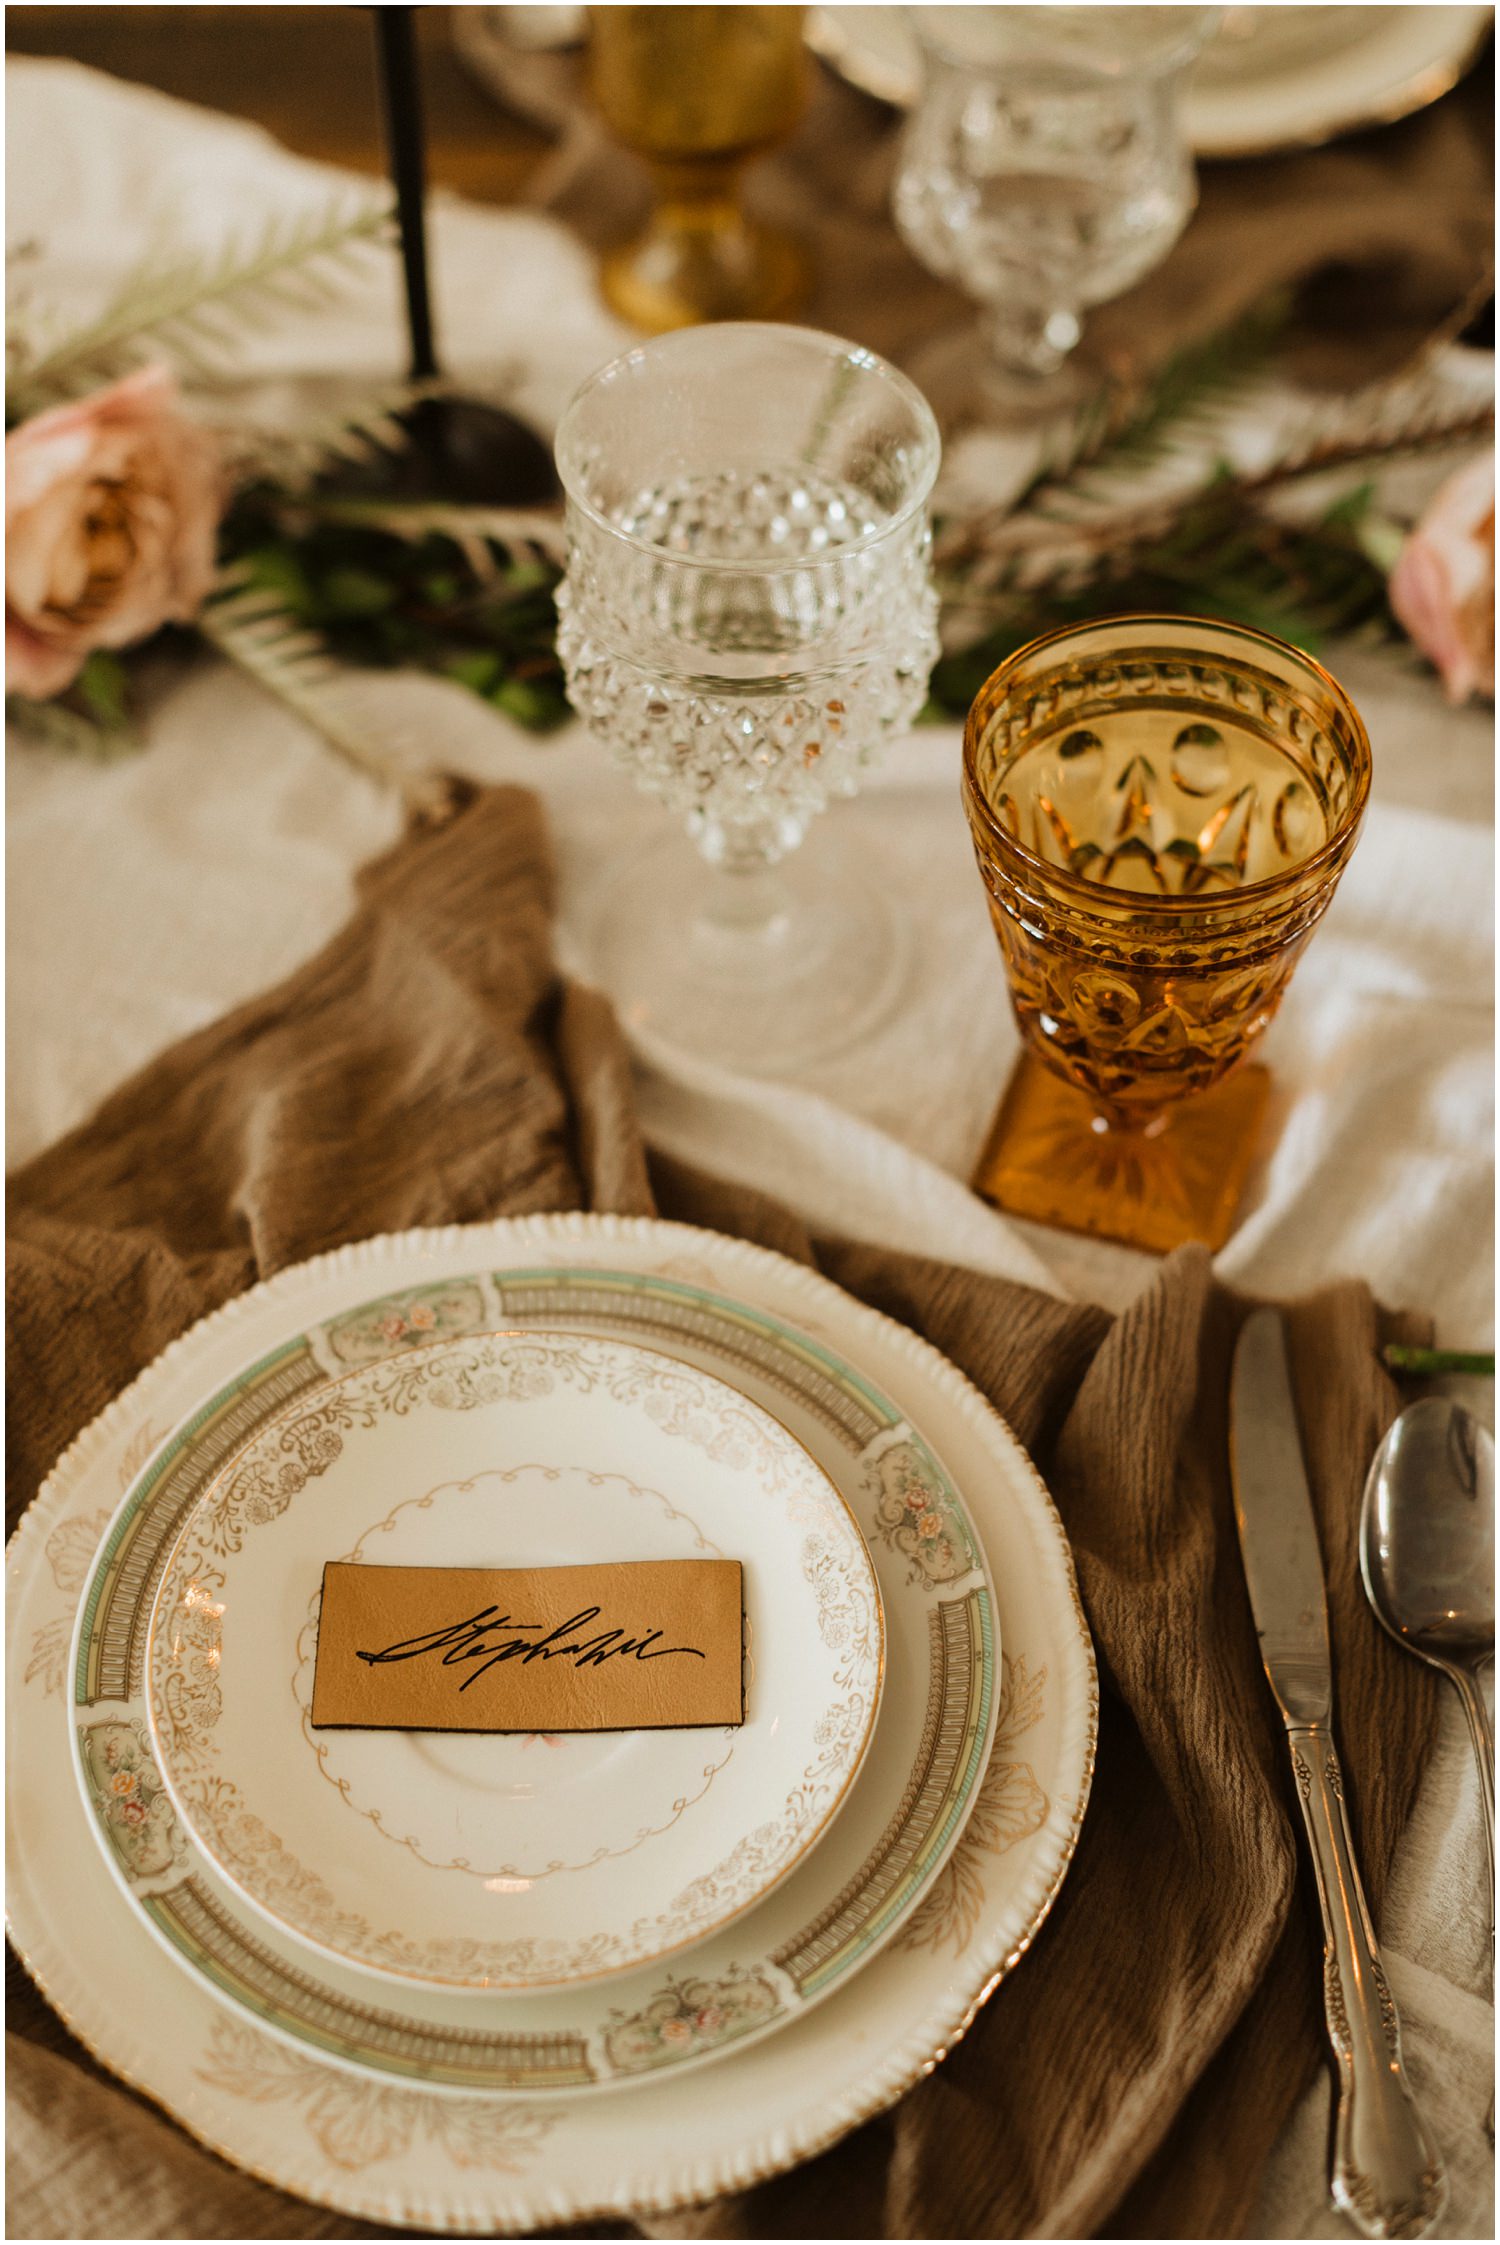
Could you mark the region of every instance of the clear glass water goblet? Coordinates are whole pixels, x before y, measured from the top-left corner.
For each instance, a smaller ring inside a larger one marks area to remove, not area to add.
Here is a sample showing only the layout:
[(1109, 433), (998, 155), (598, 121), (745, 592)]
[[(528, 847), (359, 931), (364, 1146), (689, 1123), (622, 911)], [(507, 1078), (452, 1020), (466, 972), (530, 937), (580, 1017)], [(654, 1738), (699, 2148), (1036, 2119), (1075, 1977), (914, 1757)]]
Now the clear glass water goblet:
[(924, 91), (905, 132), (892, 201), (898, 229), (921, 262), (980, 302), (979, 347), (964, 346), (970, 405), (994, 419), (1022, 423), (1051, 415), (1068, 399), (1067, 358), (1080, 338), (1085, 310), (1126, 291), (1158, 264), (1181, 233), (1197, 202), (1194, 164), (1177, 108), (1180, 79), (1217, 22), (1219, 10), (1176, 6), (921, 6), (907, 11), (924, 58)]
[(902, 928), (874, 861), (819, 844), (810, 863), (790, 857), (830, 798), (852, 795), (883, 749), (921, 710), (938, 644), (927, 507), (941, 452), (933, 414), (911, 382), (866, 349), (808, 329), (758, 323), (724, 323), (672, 333), (632, 350), (591, 378), (566, 410), (556, 441), (567, 506), (568, 567), (559, 595), (559, 646), (574, 707), (638, 786), (679, 814), (700, 856), (674, 835), (625, 859), (608, 885), (591, 930), (594, 969), (633, 1026), (698, 1055), (757, 1073), (790, 1073), (863, 1035), (894, 1000), (902, 970)]

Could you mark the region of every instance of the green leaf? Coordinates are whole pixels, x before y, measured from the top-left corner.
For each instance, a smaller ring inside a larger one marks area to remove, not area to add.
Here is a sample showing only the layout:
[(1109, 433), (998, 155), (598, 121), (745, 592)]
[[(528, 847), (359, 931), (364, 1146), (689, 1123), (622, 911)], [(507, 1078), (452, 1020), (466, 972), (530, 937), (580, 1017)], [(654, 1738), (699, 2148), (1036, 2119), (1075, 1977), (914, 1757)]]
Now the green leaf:
[(266, 545), (242, 553), (239, 558), (249, 581), (277, 595), (300, 616), (307, 617), (315, 604), (313, 591), (300, 558), (290, 547)]
[(482, 697), (487, 697), (502, 677), (502, 665), (498, 655), (480, 652), (452, 657), (442, 665), (445, 674)]
[(321, 591), (324, 604), (334, 617), (366, 617), (381, 614), (393, 605), (397, 596), (396, 589), (387, 577), (368, 568), (345, 566), (333, 570), (322, 580)]
[(142, 746), (137, 730), (128, 722), (102, 722), (74, 700), (65, 697), (51, 701), (38, 701), (12, 694), (5, 697), (6, 720), (34, 743), (60, 753), (79, 755), (97, 762), (110, 762)]
[(128, 678), (124, 664), (116, 654), (97, 649), (88, 656), (72, 689), (91, 717), (108, 732), (129, 728), (129, 716), (127, 694)]
[(1374, 499), (1376, 487), (1373, 480), (1365, 480), (1333, 501), (1320, 518), (1320, 527), (1326, 531), (1342, 527), (1357, 528), (1368, 514)]
[(526, 680), (510, 676), (497, 685), (489, 696), (492, 705), (531, 730), (548, 730), (562, 722), (570, 712), (561, 692), (547, 690)]

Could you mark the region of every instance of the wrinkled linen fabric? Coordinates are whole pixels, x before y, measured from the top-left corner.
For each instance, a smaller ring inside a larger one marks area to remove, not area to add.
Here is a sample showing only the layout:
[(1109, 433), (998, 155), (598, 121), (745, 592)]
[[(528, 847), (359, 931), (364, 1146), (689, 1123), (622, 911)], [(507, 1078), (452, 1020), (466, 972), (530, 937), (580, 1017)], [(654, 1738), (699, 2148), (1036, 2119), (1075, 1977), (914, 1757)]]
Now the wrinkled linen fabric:
[[(934, 1342), (996, 1404), (1034, 1454), (1064, 1517), (1099, 1658), (1102, 1701), (1097, 1774), (1075, 1861), (1044, 1931), (945, 2065), (887, 2116), (776, 2183), (649, 2226), (662, 2236), (1084, 2235), (1108, 2221), (1135, 2235), (1227, 2236), (1244, 2230), (1275, 2137), (1322, 2062), (1318, 1935), (1308, 1918), (1276, 1717), (1263, 1683), (1238, 1558), (1227, 1479), (1226, 1384), (1239, 1308), (1198, 1249), (1182, 1250), (1119, 1317), (959, 1266), (820, 1235), (763, 1195), (650, 1154), (633, 1119), (628, 1053), (606, 1002), (556, 974), (549, 949), (552, 872), (536, 798), (506, 788), (485, 793), (440, 832), (414, 835), (362, 873), (352, 922), (289, 980), (163, 1054), (10, 1181), (8, 1222), (11, 1502), (24, 1506), (51, 1460), (113, 1394), (201, 1314), (290, 1262), (371, 1233), (557, 1207), (662, 1214), (750, 1238), (797, 1257)], [(71, 2047), (35, 1993), (11, 2002), (13, 2234), (101, 2234), (82, 2206), (60, 2228), (60, 2140), (76, 2136), (90, 2166), (146, 2133), (160, 2139), (129, 2234), (175, 2235), (204, 2190), (202, 2152), (165, 2133)], [(1331, 1569), (1330, 1604), (1340, 1682), (1340, 1736), (1372, 1904), (1377, 1911), (1433, 1732), (1435, 1681), (1372, 1629), (1349, 1566)], [(1289, 1318), (1311, 1479), (1327, 1552), (1351, 1551), (1365, 1460), (1396, 1405), (1376, 1351), (1384, 1326), (1365, 1287), (1346, 1281), (1295, 1305)], [(327, 2234), (326, 2224), (287, 2200), (283, 2234)]]
[[(1446, 712), (1434, 681), (1411, 662), (1339, 648), (1331, 656), (1371, 727), (1375, 797), (1360, 849), (1263, 1049), (1275, 1075), (1274, 1114), (1218, 1277), (1251, 1293), (1291, 1297), (1355, 1273), (1382, 1299), (1432, 1311), (1440, 1340), (1483, 1346), (1492, 1331), (1492, 733), (1487, 711)], [(139, 1066), (295, 970), (341, 929), (355, 904), (355, 872), (396, 838), (396, 803), (321, 747), (308, 729), (223, 665), (204, 661), (152, 703), (145, 753), (103, 769), (15, 744), (8, 759), (10, 1157), (21, 1164), (79, 1124)], [(964, 1189), (1016, 1045), (957, 802), (958, 731), (937, 726), (898, 746), (863, 797), (831, 815), (891, 894), (913, 942), (902, 1008), (865, 1049), (790, 1086), (748, 1082), (632, 1042), (632, 1082), (610, 1093), (634, 1112), (656, 1157), (776, 1194), (794, 1243), (798, 1223), (1051, 1295), (1126, 1310), (1155, 1282), (1147, 1257), (1005, 1221)], [(11, 237), (37, 242), (62, 311), (94, 311), (140, 257), (216, 247), (244, 209), (304, 209), (350, 179), (290, 157), (257, 130), (64, 64), (10, 63)], [(1493, 2014), (1475, 1785), (1461, 1718), (1441, 1703), (1439, 1739), (1383, 1903), (1381, 1928), (1413, 2075), (1441, 2126), (1454, 2195), (1444, 2234), (1492, 2232), (1493, 2169), (1480, 2124), (1493, 2076)], [(482, 210), (437, 198), (430, 235), (446, 362), (465, 380), (497, 386), (545, 427), (578, 381), (629, 339), (596, 298), (591, 260), (574, 235), (536, 212)], [(558, 860), (556, 949), (574, 973), (597, 973), (588, 938), (593, 899), (615, 861), (659, 832), (661, 818), (576, 728), (542, 744), (436, 680), (358, 681), (356, 700), (390, 751), (543, 794)], [(243, 362), (271, 413), (309, 379), (367, 388), (400, 372), (399, 283), (380, 260), (328, 313), (249, 336)], [(1303, 2237), (1347, 2234), (1326, 2199), (1327, 2076), (1320, 2070), (1263, 2168), (1251, 2233)], [(84, 2182), (108, 2166), (70, 2157), (64, 2103), (37, 2093), (54, 2135), (14, 2169), (68, 2235), (97, 2217), (120, 2234), (251, 2234), (248, 2212), (184, 2207), (185, 2228), (134, 2226)], [(190, 1309), (193, 1287), (144, 1243), (133, 1285)], [(215, 1284), (255, 1274), (254, 1254), (237, 1234), (215, 1252)], [(312, 2234), (355, 2234), (344, 2224), (285, 2204)], [(1487, 389), (1490, 364), (1466, 352), (1445, 363)], [(48, 1464), (40, 1426), (25, 1449), (31, 1472)], [(863, 285), (847, 292), (854, 313), (883, 299)], [(1369, 136), (1328, 156), (1368, 158)], [(1246, 166), (1211, 174), (1228, 189)]]

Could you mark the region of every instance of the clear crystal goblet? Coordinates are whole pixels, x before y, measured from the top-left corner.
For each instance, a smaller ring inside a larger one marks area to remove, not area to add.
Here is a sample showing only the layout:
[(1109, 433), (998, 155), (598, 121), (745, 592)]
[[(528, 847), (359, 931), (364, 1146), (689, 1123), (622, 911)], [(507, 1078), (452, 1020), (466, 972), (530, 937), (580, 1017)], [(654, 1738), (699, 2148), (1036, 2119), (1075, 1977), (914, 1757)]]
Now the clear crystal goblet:
[(959, 367), (918, 368), (918, 375), (948, 389), (957, 373), (966, 378), (964, 406), (1020, 424), (1055, 414), (1071, 386), (1066, 365), (1089, 307), (1123, 293), (1159, 263), (1184, 227), (1196, 203), (1195, 171), (1177, 107), (1180, 78), (1217, 22), (1219, 10), (1182, 6), (920, 6), (907, 11), (924, 58), (924, 89), (904, 136), (892, 203), (897, 227), (918, 259), (980, 302), (979, 344), (961, 343)]
[(559, 646), (574, 707), (641, 788), (679, 814), (700, 854), (696, 861), (676, 835), (625, 860), (608, 886), (591, 931), (594, 968), (632, 1026), (710, 1059), (758, 1073), (789, 1073), (864, 1034), (895, 999), (902, 970), (902, 931), (876, 864), (862, 853), (851, 864), (822, 840), (809, 861), (786, 862), (831, 797), (852, 795), (888, 741), (917, 717), (938, 643), (926, 505), (939, 463), (939, 433), (925, 399), (904, 377), (864, 348), (809, 330), (755, 322), (682, 330), (636, 348), (594, 375), (570, 404), (557, 434), (557, 461), (567, 500), (568, 570), (559, 594)]

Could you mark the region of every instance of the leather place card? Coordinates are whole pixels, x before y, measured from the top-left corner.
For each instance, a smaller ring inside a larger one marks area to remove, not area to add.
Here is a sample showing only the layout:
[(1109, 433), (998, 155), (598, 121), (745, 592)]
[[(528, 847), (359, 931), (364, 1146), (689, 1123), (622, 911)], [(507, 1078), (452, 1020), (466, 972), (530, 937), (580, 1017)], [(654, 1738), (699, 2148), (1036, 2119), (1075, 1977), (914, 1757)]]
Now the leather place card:
[(324, 1570), (311, 1719), (315, 1728), (380, 1728), (491, 1732), (558, 1732), (735, 1725), (744, 1722), (741, 1565), (732, 1561), (682, 1560), (497, 1570), (328, 1563)]

